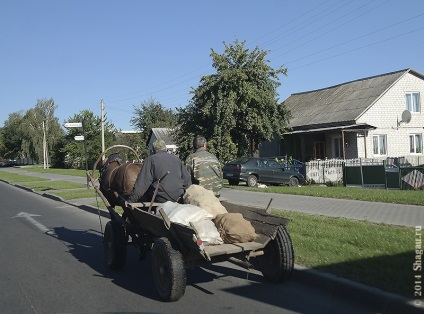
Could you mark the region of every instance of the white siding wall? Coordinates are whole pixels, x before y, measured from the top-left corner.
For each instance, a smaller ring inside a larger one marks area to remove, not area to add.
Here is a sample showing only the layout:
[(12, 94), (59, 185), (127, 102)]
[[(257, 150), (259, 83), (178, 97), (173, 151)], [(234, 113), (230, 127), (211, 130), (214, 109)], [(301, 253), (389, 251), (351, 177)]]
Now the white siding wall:
[[(409, 147), (409, 134), (416, 133), (423, 134), (424, 118), (423, 110), (424, 96), (424, 80), (423, 80), (409, 73), (404, 76), (389, 90), (370, 108), (357, 120), (357, 123), (367, 123), (378, 128), (369, 132), (366, 139), (367, 149), (367, 158), (379, 158), (373, 154), (373, 135), (380, 134), (387, 134), (387, 156), (392, 157), (402, 156), (410, 154)], [(401, 120), (402, 113), (406, 108), (405, 92), (420, 92), (421, 113), (412, 113), (412, 118), (409, 124), (402, 123), (397, 128), (397, 119)], [(358, 149), (359, 157), (365, 157), (363, 138), (358, 138)]]

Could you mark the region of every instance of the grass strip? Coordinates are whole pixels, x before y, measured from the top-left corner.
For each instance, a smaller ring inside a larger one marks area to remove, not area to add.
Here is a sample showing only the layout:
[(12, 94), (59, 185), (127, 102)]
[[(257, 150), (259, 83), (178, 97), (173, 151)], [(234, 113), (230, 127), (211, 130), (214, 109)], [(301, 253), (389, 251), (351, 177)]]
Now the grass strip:
[(32, 165), (32, 166), (19, 167), (15, 167), (15, 169), (26, 171), (36, 172), (43, 173), (49, 173), (53, 174), (66, 175), (82, 177), (86, 177), (86, 172), (85, 170), (77, 169), (70, 169), (52, 168), (44, 169), (43, 166)]
[(423, 190), (397, 190), (375, 189), (351, 187), (333, 187), (309, 185), (297, 187), (281, 186), (269, 186), (266, 188), (248, 187), (243, 185), (237, 186), (224, 185), (225, 188), (229, 188), (254, 192), (272, 193), (285, 194), (300, 195), (331, 198), (379, 202), (400, 204), (419, 205), (424, 205), (424, 194)]
[[(80, 190), (58, 191), (53, 192), (52, 194), (62, 197), (64, 200), (68, 200), (84, 198), (95, 198), (97, 195), (94, 189), (82, 189)], [(101, 200), (100, 198), (100, 202), (102, 202)]]
[(356, 221), (343, 218), (338, 218), (285, 211), (274, 211), (273, 214), (285, 217), (291, 220), (288, 226), (288, 230), (293, 242), (295, 254), (295, 263), (336, 275), (359, 282), (391, 292), (413, 298), (413, 275), (412, 265), (415, 259), (414, 228), (393, 226), (362, 221)]
[(36, 177), (13, 173), (4, 171), (0, 171), (0, 179), (4, 180), (11, 183), (31, 182), (42, 181), (47, 181), (50, 179)]
[[(60, 190), (73, 189), (77, 189), (86, 187), (86, 185), (84, 184), (77, 183), (65, 181), (52, 181), (48, 180), (50, 181), (34, 182), (27, 182), (23, 185), (36, 191), (45, 191)], [(91, 192), (93, 193), (93, 189)]]

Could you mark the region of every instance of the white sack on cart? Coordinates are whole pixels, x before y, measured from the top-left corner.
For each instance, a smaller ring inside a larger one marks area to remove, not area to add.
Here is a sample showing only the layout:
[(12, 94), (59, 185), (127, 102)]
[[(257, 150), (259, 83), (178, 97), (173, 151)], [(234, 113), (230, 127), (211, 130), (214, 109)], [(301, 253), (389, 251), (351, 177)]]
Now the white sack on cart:
[(224, 242), (221, 237), (215, 224), (212, 220), (208, 219), (204, 219), (193, 223), (194, 227), (196, 230), (200, 238), (205, 244), (210, 245), (216, 245), (223, 244)]
[(168, 201), (158, 206), (157, 210), (159, 211), (160, 208), (162, 208), (170, 220), (172, 222), (176, 222), (185, 225), (189, 226), (191, 222), (196, 222), (200, 220), (207, 219), (212, 219), (213, 215), (209, 213), (205, 210), (197, 206), (189, 204), (181, 204), (169, 201)]
[(205, 210), (197, 206), (189, 204), (181, 204), (169, 201), (158, 206), (158, 212), (161, 207), (168, 217), (170, 221), (182, 224), (190, 227), (190, 222), (193, 223), (195, 230), (196, 228), (197, 233), (202, 241), (209, 245), (223, 244), (223, 240), (222, 240), (218, 231), (213, 221), (212, 222), (213, 215), (209, 213)]

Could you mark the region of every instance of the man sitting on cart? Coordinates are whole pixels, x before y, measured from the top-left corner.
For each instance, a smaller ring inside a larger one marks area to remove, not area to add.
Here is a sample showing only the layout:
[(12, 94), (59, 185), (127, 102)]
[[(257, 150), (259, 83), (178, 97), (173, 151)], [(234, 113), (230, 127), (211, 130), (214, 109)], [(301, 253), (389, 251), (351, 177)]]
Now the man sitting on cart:
[[(166, 148), (166, 143), (162, 140), (156, 140), (153, 144), (154, 154), (146, 158), (143, 162), (142, 168), (137, 178), (132, 193), (127, 197), (128, 202), (148, 202), (152, 201), (162, 203), (169, 201), (177, 202), (191, 184), (191, 178), (186, 168), (178, 157), (173, 154), (167, 153)], [(155, 192), (159, 183), (156, 195)], [(153, 200), (154, 195), (155, 199)]]

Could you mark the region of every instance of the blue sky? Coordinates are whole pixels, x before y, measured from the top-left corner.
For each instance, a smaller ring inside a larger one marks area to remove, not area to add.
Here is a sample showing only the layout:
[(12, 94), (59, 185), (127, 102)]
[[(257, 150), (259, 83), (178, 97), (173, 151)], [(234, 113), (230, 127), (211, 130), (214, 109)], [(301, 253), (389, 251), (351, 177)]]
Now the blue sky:
[(408, 68), (424, 73), (424, 1), (420, 0), (291, 0), (230, 0), (215, 0), (211, 1), (187, 0), (173, 1), (111, 0), (14, 0), (0, 2), (0, 127), (11, 113), (35, 107), (38, 99), (53, 99), (58, 107), (55, 112), (61, 123), (83, 110), (88, 109), (100, 116), (100, 99), (104, 100), (107, 117), (118, 129), (133, 130), (130, 121), (135, 107), (152, 98), (167, 108), (185, 107), (191, 97), (190, 90), (198, 86), (201, 76), (213, 74), (211, 48), (221, 54), (224, 49), (223, 42), (245, 41), (250, 50), (257, 46), (263, 50), (269, 50), (268, 57), (271, 66), (276, 68), (282, 65), (288, 68), (288, 76), (281, 76), (278, 90), (280, 101), (295, 93), (322, 88), (358, 79)]

